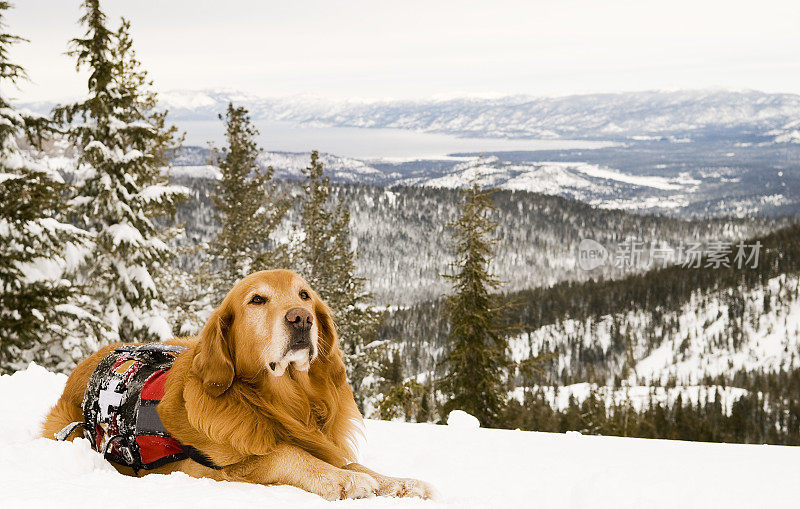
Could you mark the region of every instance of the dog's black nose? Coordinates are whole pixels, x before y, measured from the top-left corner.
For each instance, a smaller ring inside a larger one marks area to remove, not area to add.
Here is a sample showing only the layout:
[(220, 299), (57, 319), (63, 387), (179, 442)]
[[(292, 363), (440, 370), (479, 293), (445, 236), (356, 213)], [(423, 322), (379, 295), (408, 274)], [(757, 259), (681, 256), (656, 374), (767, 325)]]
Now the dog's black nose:
[(302, 308), (292, 308), (286, 313), (285, 318), (289, 325), (296, 330), (301, 331), (310, 329), (313, 323), (312, 313)]

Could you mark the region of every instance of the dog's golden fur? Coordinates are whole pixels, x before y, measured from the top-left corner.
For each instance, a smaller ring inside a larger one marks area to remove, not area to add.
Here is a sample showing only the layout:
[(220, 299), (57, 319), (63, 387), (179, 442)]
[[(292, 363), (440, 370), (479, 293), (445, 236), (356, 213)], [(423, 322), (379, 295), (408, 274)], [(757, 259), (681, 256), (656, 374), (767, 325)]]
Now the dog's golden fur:
[[(181, 470), (192, 476), (268, 484), (290, 484), (330, 499), (383, 495), (432, 497), (433, 489), (421, 481), (382, 476), (356, 463), (355, 440), (363, 422), (348, 384), (334, 323), (329, 309), (303, 279), (293, 272), (278, 270), (251, 274), (235, 286), (212, 315), (199, 336), (166, 341), (187, 347), (177, 358), (167, 379), (164, 396), (157, 408), (164, 426), (176, 439), (201, 451), (223, 468), (215, 470), (190, 460), (178, 461), (150, 471), (160, 473)], [(81, 407), (86, 386), (96, 366), (116, 345), (108, 345), (77, 366), (68, 379), (64, 392), (44, 422), (43, 435), (48, 438), (71, 422), (83, 420)], [(304, 359), (287, 361), (282, 325), (287, 309), (306, 309), (313, 316), (312, 345)], [(269, 305), (251, 305), (250, 296), (265, 293)], [(133, 475), (132, 470), (117, 466), (121, 472)]]

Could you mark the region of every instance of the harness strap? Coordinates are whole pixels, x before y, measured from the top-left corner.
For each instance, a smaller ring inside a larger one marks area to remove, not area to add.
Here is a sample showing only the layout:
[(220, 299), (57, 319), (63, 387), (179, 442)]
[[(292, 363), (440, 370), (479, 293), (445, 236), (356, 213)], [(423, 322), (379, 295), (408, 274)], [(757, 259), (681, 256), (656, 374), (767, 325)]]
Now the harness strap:
[[(202, 465), (215, 470), (219, 470), (223, 468), (213, 462), (211, 458), (201, 451), (191, 446), (182, 444), (181, 445), (188, 459), (190, 459)], [(54, 433), (54, 438), (58, 441), (63, 441), (78, 428), (86, 426), (84, 422), (77, 421), (69, 424), (56, 433)], [(123, 439), (124, 437), (117, 435), (108, 440), (102, 452), (104, 457), (113, 442)]]
[(69, 424), (56, 433), (54, 433), (54, 438), (58, 441), (63, 441), (74, 431), (79, 427), (86, 427), (84, 422), (77, 421)]
[(215, 464), (211, 458), (201, 451), (191, 446), (186, 445), (182, 444), (184, 451), (188, 458), (202, 465), (215, 470), (219, 470), (224, 467)]
[(119, 450), (134, 472), (137, 475), (142, 466), (141, 461), (134, 457), (130, 450), (126, 437), (122, 435), (114, 435), (108, 439), (101, 453), (104, 459), (114, 443), (119, 442)]

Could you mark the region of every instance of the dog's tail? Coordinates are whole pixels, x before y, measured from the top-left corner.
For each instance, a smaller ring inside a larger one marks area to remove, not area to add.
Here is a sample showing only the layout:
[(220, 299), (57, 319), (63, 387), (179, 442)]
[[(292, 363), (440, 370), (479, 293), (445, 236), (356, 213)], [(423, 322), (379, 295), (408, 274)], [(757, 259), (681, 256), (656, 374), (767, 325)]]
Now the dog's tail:
[[(81, 407), (74, 404), (74, 402), (68, 401), (63, 395), (51, 410), (48, 415), (43, 425), (42, 432), (42, 436), (49, 439), (55, 439), (55, 435), (67, 426), (74, 422), (83, 421), (83, 415)], [(81, 436), (79, 429), (74, 429), (66, 438), (66, 440), (72, 440), (77, 437)]]

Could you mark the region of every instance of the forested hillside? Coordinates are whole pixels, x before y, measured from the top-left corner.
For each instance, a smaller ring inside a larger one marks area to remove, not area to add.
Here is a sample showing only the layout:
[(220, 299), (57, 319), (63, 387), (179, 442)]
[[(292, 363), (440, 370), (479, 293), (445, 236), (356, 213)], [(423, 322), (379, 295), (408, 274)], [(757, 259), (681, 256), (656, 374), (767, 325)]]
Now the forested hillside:
[[(729, 295), (726, 301), (734, 302), (730, 314), (740, 318), (745, 308), (742, 292), (761, 289), (771, 295), (775, 293), (775, 278), (785, 278), (800, 273), (800, 226), (795, 225), (746, 241), (750, 243), (761, 242), (763, 246), (757, 268), (722, 267), (718, 268), (690, 268), (671, 266), (614, 280), (596, 279), (580, 282), (562, 282), (555, 285), (505, 293), (504, 299), (512, 304), (506, 316), (509, 323), (528, 336), (547, 327), (572, 328), (601, 321), (610, 316), (619, 321), (614, 329), (612, 345), (622, 353), (626, 353), (627, 345), (624, 339), (627, 313), (645, 312), (654, 313), (658, 321), (640, 328), (648, 330), (652, 341), (663, 339), (665, 326), (678, 327), (678, 322), (671, 323), (664, 316), (689, 304), (695, 309), (700, 301), (707, 301), (709, 297)], [(444, 347), (447, 334), (446, 321), (434, 318), (441, 315), (441, 299), (436, 299), (389, 313), (379, 333), (381, 339), (399, 340), (407, 348), (417, 344), (425, 344), (421, 351), (432, 351)], [(599, 355), (578, 355), (580, 369), (594, 371), (601, 382), (613, 381), (617, 373), (603, 373), (613, 367), (601, 365), (610, 351), (607, 344)], [(587, 377), (587, 371), (580, 372), (555, 370), (550, 373), (556, 383), (570, 382), (560, 376)], [(423, 371), (435, 366), (435, 357), (423, 365), (409, 366), (412, 371)], [(547, 347), (537, 346), (531, 354), (536, 355)], [(596, 329), (590, 327), (590, 336), (595, 336)], [(424, 355), (409, 355), (410, 358), (424, 358)], [(551, 338), (542, 344), (559, 342)], [(727, 334), (735, 335), (737, 331), (728, 329)]]
[[(687, 241), (733, 240), (759, 235), (789, 222), (783, 218), (716, 219), (687, 221), (652, 215), (637, 215), (615, 210), (601, 210), (573, 200), (529, 192), (499, 190), (493, 196), (497, 211), (499, 245), (492, 267), (504, 282), (506, 292), (551, 285), (563, 281), (579, 281), (588, 279), (590, 275), (576, 266), (578, 243), (585, 238), (593, 239), (611, 249), (619, 243), (632, 239), (647, 242), (661, 242), (674, 246)], [(452, 256), (448, 249), (450, 234), (446, 225), (456, 217), (459, 197), (458, 190), (399, 186), (383, 187), (353, 184), (332, 184), (332, 199), (343, 199), (351, 214), (352, 245), (358, 253), (357, 267), (379, 305), (402, 306), (437, 298), (448, 291), (448, 284), (441, 275), (449, 272)], [(179, 207), (175, 222), (185, 226), (185, 234), (178, 240), (184, 247), (197, 246), (212, 239), (218, 228), (214, 219), (214, 209), (208, 197), (213, 181), (208, 179), (180, 177), (172, 180), (192, 189), (195, 198)], [(592, 272), (591, 277), (617, 278), (632, 270), (645, 270), (635, 267), (624, 270), (609, 264)], [(279, 235), (288, 240), (299, 217), (296, 205), (289, 212)], [(276, 183), (285, 196), (297, 196), (301, 187), (295, 180), (281, 180)], [(203, 252), (198, 250), (182, 256), (181, 265), (190, 270), (197, 267)]]
[[(747, 241), (763, 245), (757, 268), (664, 268), (615, 280), (572, 282), (506, 294), (503, 299), (512, 304), (507, 323), (518, 328), (509, 345), (514, 361), (535, 360), (535, 372), (517, 371), (511, 389), (518, 403), (509, 419), (522, 427), (555, 431), (585, 427), (588, 432), (688, 439), (800, 443), (798, 396), (790, 389), (797, 385), (800, 363), (800, 226), (793, 226)], [(402, 374), (424, 383), (441, 375), (443, 354), (447, 351), (448, 324), (440, 318), (442, 301), (431, 301), (390, 313), (378, 336), (395, 343), (398, 358), (403, 360)], [(693, 423), (687, 429), (676, 429), (676, 419)]]

